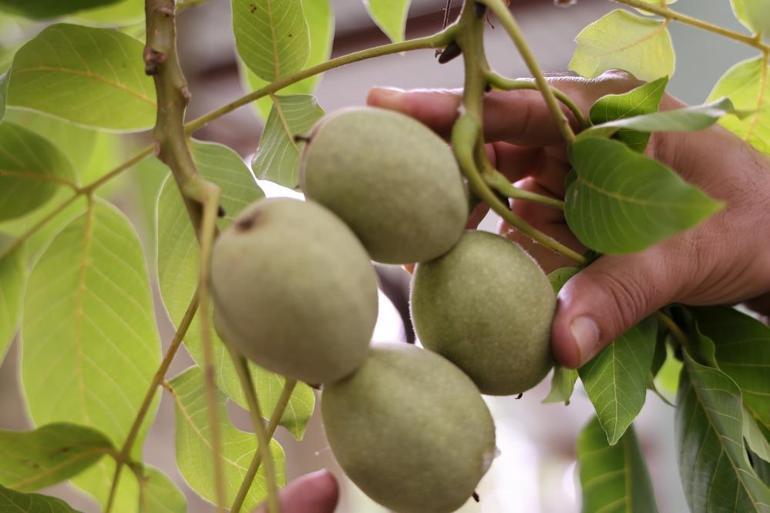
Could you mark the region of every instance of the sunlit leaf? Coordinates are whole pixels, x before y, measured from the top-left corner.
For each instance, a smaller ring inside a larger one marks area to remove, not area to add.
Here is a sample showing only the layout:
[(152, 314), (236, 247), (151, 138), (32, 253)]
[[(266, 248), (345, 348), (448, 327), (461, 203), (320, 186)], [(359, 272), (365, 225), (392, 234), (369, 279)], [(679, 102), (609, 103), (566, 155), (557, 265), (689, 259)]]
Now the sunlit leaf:
[(0, 513), (79, 513), (60, 499), (38, 494), (26, 494), (14, 491), (0, 486)]
[(770, 11), (766, 0), (730, 0), (736, 17), (743, 25), (754, 33), (766, 36), (770, 35)]
[(633, 151), (619, 141), (590, 137), (578, 141), (571, 147), (570, 158), (576, 173), (576, 179), (568, 188), (566, 195), (566, 219), (571, 229), (584, 245), (603, 253), (625, 253), (639, 251), (668, 237), (692, 227), (721, 209), (723, 204), (714, 200), (695, 187), (690, 185), (664, 164)]
[(581, 31), (576, 38), (577, 47), (569, 66), (571, 70), (587, 78), (593, 78), (608, 70), (617, 69), (625, 70), (641, 80), (649, 81), (673, 75), (675, 67), (675, 54), (666, 21), (639, 16), (624, 10), (614, 10)]
[(765, 461), (770, 463), (770, 441), (767, 434), (765, 434), (750, 411), (749, 412), (744, 405), (743, 412), (743, 436), (749, 449), (754, 454)]
[(675, 423), (679, 460), (679, 468), (685, 494), (692, 513), (708, 513), (716, 511), (765, 512), (770, 511), (770, 491), (759, 479), (749, 463), (742, 435), (742, 409), (740, 391), (733, 381), (719, 370), (701, 365), (685, 354), (685, 371), (682, 375), (678, 394)]
[[(304, 68), (308, 68), (326, 61), (330, 57), (332, 46), (334, 30), (334, 17), (329, 0), (302, 0), (303, 9), (309, 32), (310, 42), (310, 53)], [(280, 90), (277, 94), (281, 96), (313, 93), (321, 75), (315, 75)], [(267, 80), (262, 79), (244, 66), (241, 66), (246, 83), (251, 90), (257, 90), (268, 84)], [(273, 103), (269, 95), (256, 101), (255, 105), (261, 116), (266, 120), (269, 116)]]
[[(649, 82), (626, 93), (606, 95), (595, 102), (590, 111), (590, 120), (595, 125), (626, 118), (657, 112), (668, 82), (668, 78), (664, 77), (657, 80)], [(644, 151), (651, 135), (630, 129), (620, 129), (615, 137), (636, 151)]]
[(54, 146), (44, 138), (20, 126), (5, 122), (0, 125), (0, 220), (14, 219), (30, 213), (52, 198), (60, 186), (74, 183), (74, 172), (67, 158)]
[(646, 319), (619, 337), (593, 359), (579, 369), (579, 374), (587, 394), (594, 406), (600, 423), (606, 434), (606, 439), (610, 445), (615, 445), (636, 417), (644, 404), (656, 340), (656, 323), (651, 319)]
[(406, 23), (411, 0), (363, 0), (371, 17), (384, 33), (394, 42), (399, 42), (404, 40)]
[(75, 19), (86, 23), (108, 25), (124, 25), (130, 23), (143, 21), (144, 13), (144, 0), (119, 0), (108, 6), (88, 10), (77, 13)]
[(295, 188), (299, 182), (300, 151), (302, 143), (295, 141), (295, 136), (306, 134), (324, 113), (313, 96), (304, 95), (278, 97), (278, 101), (274, 104), (260, 140), (260, 145), (252, 163), (252, 167), (257, 177), (267, 179), (290, 188)]
[(154, 468), (145, 466), (142, 470), (144, 475), (140, 483), (139, 513), (187, 513), (187, 502), (185, 496), (171, 480), (163, 473), (159, 470)]
[[(196, 289), (198, 274), (198, 244), (179, 194), (172, 180), (168, 180), (161, 190), (158, 201), (158, 271), (160, 288), (163, 301), (173, 322), (179, 323)], [(237, 154), (223, 146), (196, 142), (193, 146), (193, 153), (201, 174), (221, 187), (222, 191), (221, 203), (227, 215), (220, 222), (220, 229), (227, 227), (243, 208), (264, 196), (248, 169)], [(280, 423), (296, 437), (301, 438), (314, 407), (314, 394), (307, 385), (299, 384)], [(247, 407), (237, 375), (224, 344), (215, 336), (215, 368), (217, 372), (217, 382), (221, 390), (243, 407)], [(285, 378), (251, 365), (257, 390), (265, 412), (271, 412), (279, 399)], [(203, 349), (200, 336), (200, 325), (196, 318), (191, 326), (185, 339), (187, 349), (199, 364), (203, 364)]]
[(247, 67), (263, 80), (272, 81), (300, 70), (308, 59), (310, 48), (308, 29), (303, 13), (301, 0), (232, 0), (233, 26), (238, 52)]
[[(115, 472), (115, 461), (111, 458), (104, 458), (70, 481), (79, 489), (84, 491), (100, 504), (102, 508), (106, 507), (113, 477)], [(122, 513), (139, 513), (139, 500), (140, 489), (135, 474), (129, 470), (122, 474), (114, 499), (114, 511)]]
[[(2, 361), (17, 329), (20, 320), (23, 298), (23, 293), (26, 280), (26, 267), (23, 252), (23, 247), (10, 252), (4, 256), (0, 256), (0, 364)], [(0, 233), (0, 255), (5, 254), (13, 240)]]
[(27, 492), (37, 490), (71, 478), (95, 463), (103, 456), (113, 450), (113, 445), (104, 435), (92, 429), (77, 425), (60, 423), (47, 425), (32, 431), (0, 431), (0, 454), (4, 455), (0, 461), (0, 484), (11, 489)]
[(582, 513), (658, 513), (650, 478), (633, 426), (629, 428), (616, 445), (610, 447), (598, 419), (594, 417), (580, 433), (577, 444), (577, 454), (582, 494)]
[(0, 0), (0, 10), (35, 19), (48, 19), (57, 17), (83, 10), (107, 5), (116, 3), (121, 0), (68, 0), (64, 1), (60, 0)]
[(720, 124), (764, 153), (770, 154), (770, 68), (761, 56), (740, 62), (728, 70), (720, 79), (709, 96), (709, 101), (724, 97), (728, 97), (737, 109), (752, 112), (747, 116), (741, 118), (734, 116), (729, 116), (721, 120)]
[(555, 403), (562, 402), (566, 405), (569, 405), (578, 376), (578, 371), (560, 366), (555, 366), (554, 369), (551, 382), (551, 388), (549, 394), (543, 399), (542, 403)]
[(729, 307), (693, 308), (698, 323), (699, 329), (714, 342), (716, 353), (715, 358), (720, 370), (729, 376), (740, 388), (743, 400), (749, 410), (766, 428), (770, 429), (770, 328), (749, 316)]
[(11, 66), (8, 90), (8, 104), (40, 111), (84, 125), (121, 131), (136, 131), (154, 126), (156, 103), (153, 82), (144, 72), (142, 43), (116, 30), (91, 28), (67, 24), (58, 24), (47, 27), (18, 51)]
[(670, 402), (673, 403), (678, 389), (680, 376), (682, 368), (682, 362), (676, 358), (673, 351), (670, 346), (666, 346), (666, 358), (663, 364), (655, 376), (654, 385), (659, 392)]
[[(215, 498), (213, 467), (211, 452), (211, 427), (208, 414), (203, 373), (199, 367), (192, 367), (171, 381), (170, 390), (176, 403), (176, 445), (177, 463), (184, 478), (193, 490), (207, 500), (213, 502)], [(223, 452), (222, 456), (228, 505), (234, 499), (251, 461), (258, 448), (254, 434), (237, 429), (229, 422), (225, 406), (226, 396), (217, 393)], [(266, 486), (263, 468), (260, 468), (244, 503), (243, 511), (251, 511), (266, 498)], [(276, 463), (275, 468), (279, 485), (285, 483), (284, 455), (281, 447), (274, 439), (270, 445)]]

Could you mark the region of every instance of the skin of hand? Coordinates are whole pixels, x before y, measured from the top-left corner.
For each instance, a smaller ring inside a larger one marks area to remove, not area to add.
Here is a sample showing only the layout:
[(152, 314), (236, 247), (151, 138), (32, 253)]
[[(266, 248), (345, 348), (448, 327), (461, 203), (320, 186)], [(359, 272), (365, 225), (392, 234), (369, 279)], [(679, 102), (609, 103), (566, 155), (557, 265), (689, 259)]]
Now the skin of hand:
[[(684, 179), (727, 204), (725, 209), (697, 226), (636, 254), (602, 256), (575, 276), (561, 290), (552, 329), (553, 353), (562, 365), (573, 368), (583, 365), (628, 328), (667, 304), (705, 305), (730, 304), (745, 301), (765, 314), (770, 303), (770, 223), (766, 217), (770, 199), (770, 160), (719, 126), (696, 133), (659, 133), (652, 136), (647, 154), (674, 169)], [(570, 168), (565, 145), (538, 91), (521, 90), (508, 92), (492, 91), (485, 96), (484, 116), (488, 155), (499, 171), (523, 189), (563, 199), (565, 177)], [(448, 137), (461, 105), (461, 90), (402, 90), (376, 87), (368, 93), (368, 105), (399, 111), (418, 119), (444, 137)], [(585, 113), (595, 100), (607, 94), (625, 93), (640, 83), (622, 73), (608, 73), (591, 81), (568, 76), (549, 79), (552, 85), (570, 95)], [(526, 201), (512, 201), (512, 210), (537, 228), (580, 252), (586, 250), (570, 231), (560, 210)], [(523, 246), (547, 272), (575, 263), (533, 242), (504, 223), (499, 232)], [(685, 106), (668, 95), (662, 101), (662, 109), (667, 110)], [(469, 225), (476, 226), (486, 212), (479, 210), (472, 213)]]
[[(337, 505), (339, 496), (339, 488), (335, 478), (329, 471), (323, 470), (299, 478), (291, 483), (281, 491), (280, 496), (281, 509), (282, 513), (333, 513)], [(263, 505), (254, 513), (268, 513), (267, 506)]]

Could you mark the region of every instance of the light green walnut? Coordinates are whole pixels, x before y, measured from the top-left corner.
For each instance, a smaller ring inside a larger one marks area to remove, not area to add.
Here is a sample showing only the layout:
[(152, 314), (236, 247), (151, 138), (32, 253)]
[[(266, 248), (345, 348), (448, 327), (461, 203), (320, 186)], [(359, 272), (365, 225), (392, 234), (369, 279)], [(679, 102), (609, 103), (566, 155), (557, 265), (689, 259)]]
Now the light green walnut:
[(376, 261), (395, 264), (427, 261), (448, 251), (461, 236), (468, 216), (466, 193), (460, 172), (449, 146), (426, 126), (403, 114), (376, 108), (352, 108), (339, 111), (325, 117), (317, 124), (303, 153), (301, 179), (301, 186), (306, 195), (333, 211), (350, 226)]
[(353, 374), (341, 381), (324, 386), (322, 398), (322, 415), (327, 436), (333, 453), (346, 474), (371, 498), (387, 508), (400, 513), (450, 513), (461, 507), (470, 497), (495, 456), (495, 432), (493, 420), (475, 385), (465, 374), (441, 356), (407, 344), (384, 344), (374, 346), (366, 363)]
[(376, 275), (365, 250), (350, 229), (332, 213), (318, 204), (287, 199), (269, 199), (256, 202), (244, 210), (230, 228), (221, 234), (213, 250), (211, 280), (217, 330), (224, 340), (259, 365), (272, 371), (310, 383), (322, 383), (339, 379), (354, 371), (365, 359), (377, 316), (378, 304)]
[(450, 252), (438, 259), (418, 266), (413, 277), (411, 296), (411, 312), (417, 334), (423, 345), (449, 359), (469, 375), (485, 395), (508, 395), (522, 393), (539, 383), (551, 369), (550, 330), (556, 303), (555, 294), (546, 276), (532, 258), (515, 243), (494, 234), (478, 231), (468, 231)]

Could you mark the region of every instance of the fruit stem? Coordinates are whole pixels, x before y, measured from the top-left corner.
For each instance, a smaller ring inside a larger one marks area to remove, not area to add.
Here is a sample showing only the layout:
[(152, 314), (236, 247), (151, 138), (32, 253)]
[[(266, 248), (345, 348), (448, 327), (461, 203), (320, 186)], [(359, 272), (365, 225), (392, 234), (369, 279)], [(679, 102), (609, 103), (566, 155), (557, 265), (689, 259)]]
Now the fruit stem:
[(162, 384), (166, 374), (193, 320), (198, 308), (198, 297), (197, 292), (190, 302), (171, 343), (145, 394), (143, 401), (137, 413), (124, 443), (115, 458), (116, 464), (105, 510), (108, 513), (112, 510), (123, 465), (130, 462), (132, 449), (145, 418), (152, 404), (157, 389)]
[(213, 340), (210, 323), (208, 274), (213, 242), (216, 236), (216, 221), (219, 210), (220, 188), (199, 175), (189, 147), (184, 122), (186, 110), (190, 100), (190, 95), (185, 77), (177, 55), (177, 40), (175, 0), (145, 0), (147, 42), (144, 51), (145, 72), (153, 77), (157, 99), (157, 117), (153, 134), (157, 148), (157, 157), (168, 166), (183, 197), (191, 223), (194, 227), (200, 243), (200, 259), (198, 297), (204, 358), (204, 370), (207, 408), (211, 430), (211, 443), (217, 512), (224, 513), (226, 497), (222, 453), (221, 430), (217, 405), (216, 388), (213, 360)]
[(506, 5), (502, 0), (477, 0), (485, 5), (495, 14), (515, 45), (533, 77), (554, 120), (566, 143), (571, 144), (575, 142), (576, 137), (564, 112), (560, 106), (552, 89), (549, 85), (518, 24)]
[(482, 176), (487, 184), (501, 194), (515, 200), (525, 200), (564, 210), (564, 202), (559, 199), (539, 194), (521, 189), (515, 186), (501, 173), (493, 168), (487, 170), (482, 170)]
[(259, 401), (255, 391), (250, 369), (246, 358), (228, 344), (228, 349), (235, 365), (242, 388), (248, 404), (250, 414), (258, 444), (258, 450), (264, 463), (267, 488), (267, 504), (269, 513), (280, 513), (280, 508), (273, 456), (270, 449), (269, 443), (272, 436), (268, 436), (263, 419)]
[(583, 256), (558, 241), (535, 228), (515, 214), (499, 199), (483, 179), (477, 167), (474, 157), (474, 145), (482, 128), (473, 117), (466, 113), (461, 116), (455, 124), (452, 133), (452, 147), (459, 165), (466, 177), (473, 192), (508, 223), (535, 241), (548, 248), (571, 259), (580, 264), (584, 264), (586, 260)]
[[(297, 380), (286, 378), (282, 392), (270, 418), (267, 428), (267, 434), (268, 440), (272, 438), (284, 414), (297, 383)], [(239, 513), (250, 489), (262, 461), (262, 453), (258, 450), (254, 455), (231, 508), (231, 513)]]
[[(514, 79), (503, 76), (493, 71), (487, 71), (486, 78), (489, 84), (498, 89), (509, 91), (514, 90), (539, 90), (537, 85), (533, 79), (527, 78)], [(556, 98), (569, 109), (575, 118), (581, 130), (588, 129), (591, 125), (590, 121), (586, 118), (578, 106), (570, 96), (555, 87), (549, 86)]]

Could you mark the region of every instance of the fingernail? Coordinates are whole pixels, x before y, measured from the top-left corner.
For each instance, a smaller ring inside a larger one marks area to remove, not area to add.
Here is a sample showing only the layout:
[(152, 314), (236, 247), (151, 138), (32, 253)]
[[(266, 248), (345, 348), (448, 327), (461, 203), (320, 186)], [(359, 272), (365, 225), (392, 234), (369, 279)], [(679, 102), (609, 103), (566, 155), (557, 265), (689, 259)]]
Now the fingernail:
[(577, 346), (581, 365), (593, 357), (598, 347), (600, 333), (597, 323), (591, 317), (585, 316), (581, 316), (574, 319), (570, 326), (570, 330)]
[(384, 108), (393, 109), (397, 109), (400, 105), (404, 90), (391, 87), (376, 87), (371, 90), (369, 94), (368, 103), (374, 105)]

